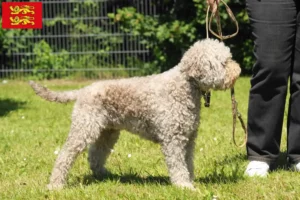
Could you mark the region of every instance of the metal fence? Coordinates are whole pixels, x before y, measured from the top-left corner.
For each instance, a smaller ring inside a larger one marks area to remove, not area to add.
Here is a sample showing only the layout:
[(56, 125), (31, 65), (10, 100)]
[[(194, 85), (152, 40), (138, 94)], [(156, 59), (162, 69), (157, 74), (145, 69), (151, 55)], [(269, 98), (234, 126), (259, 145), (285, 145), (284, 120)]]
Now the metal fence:
[(151, 55), (148, 49), (141, 42), (139, 37), (121, 31), (119, 26), (113, 23), (111, 19), (108, 17), (108, 13), (115, 13), (118, 8), (131, 6), (136, 8), (138, 12), (148, 15), (157, 16), (161, 10), (158, 1), (154, 3), (150, 0), (43, 0), (43, 29), (39, 30), (10, 30), (6, 32), (7, 41), (5, 41), (7, 48), (0, 58), (0, 77), (19, 79), (26, 77), (37, 77), (41, 79), (48, 78), (95, 78), (99, 79), (119, 77), (124, 77), (141, 74), (141, 70), (144, 64), (151, 60)]

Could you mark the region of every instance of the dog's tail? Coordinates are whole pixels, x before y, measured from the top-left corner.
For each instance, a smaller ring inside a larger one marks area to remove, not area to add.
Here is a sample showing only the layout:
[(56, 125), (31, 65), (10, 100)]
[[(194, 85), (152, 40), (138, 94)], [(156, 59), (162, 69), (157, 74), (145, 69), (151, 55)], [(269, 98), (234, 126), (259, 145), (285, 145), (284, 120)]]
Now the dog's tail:
[(58, 92), (52, 91), (38, 84), (33, 81), (29, 81), (30, 86), (32, 87), (36, 94), (46, 100), (53, 102), (66, 103), (71, 101), (75, 101), (77, 99), (79, 92), (79, 90), (77, 90)]

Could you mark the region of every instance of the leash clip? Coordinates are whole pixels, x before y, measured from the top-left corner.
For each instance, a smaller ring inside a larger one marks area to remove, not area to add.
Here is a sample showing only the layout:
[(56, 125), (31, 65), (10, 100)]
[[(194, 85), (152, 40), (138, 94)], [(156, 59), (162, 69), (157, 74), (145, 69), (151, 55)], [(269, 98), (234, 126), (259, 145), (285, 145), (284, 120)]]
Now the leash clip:
[(202, 92), (204, 100), (205, 100), (204, 106), (206, 107), (210, 107), (210, 102), (211, 92), (209, 91), (205, 92)]

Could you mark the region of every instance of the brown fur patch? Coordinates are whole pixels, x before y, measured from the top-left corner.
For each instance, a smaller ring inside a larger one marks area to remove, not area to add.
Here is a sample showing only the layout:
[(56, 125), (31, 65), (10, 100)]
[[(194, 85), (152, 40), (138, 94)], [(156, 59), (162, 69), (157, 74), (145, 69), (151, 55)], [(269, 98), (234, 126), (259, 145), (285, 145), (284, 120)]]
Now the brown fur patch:
[(114, 85), (113, 84), (108, 86), (105, 90), (104, 94), (101, 98), (103, 104), (106, 109), (110, 109), (115, 112), (119, 114), (121, 114), (127, 117), (141, 117), (144, 111), (145, 112), (147, 108), (142, 101), (136, 91), (134, 91), (130, 86)]

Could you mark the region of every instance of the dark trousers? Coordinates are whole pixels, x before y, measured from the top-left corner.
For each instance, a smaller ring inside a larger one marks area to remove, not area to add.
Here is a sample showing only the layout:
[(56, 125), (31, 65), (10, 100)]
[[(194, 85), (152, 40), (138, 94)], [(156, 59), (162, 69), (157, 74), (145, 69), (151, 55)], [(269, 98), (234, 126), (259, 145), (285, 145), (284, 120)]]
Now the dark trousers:
[[(270, 164), (274, 164), (279, 155), (284, 113), (287, 92), (290, 92), (287, 129), (288, 133), (288, 138), (287, 151), (289, 162), (294, 163), (300, 162), (300, 16), (299, 12), (300, 8), (300, 4), (299, 0), (247, 0), (247, 8), (254, 37), (254, 53), (256, 60), (253, 69), (253, 75), (251, 81), (251, 87), (249, 99), (248, 116), (248, 130), (247, 153), (249, 160), (265, 161)], [(290, 86), (288, 89), (288, 83), (290, 77)]]

